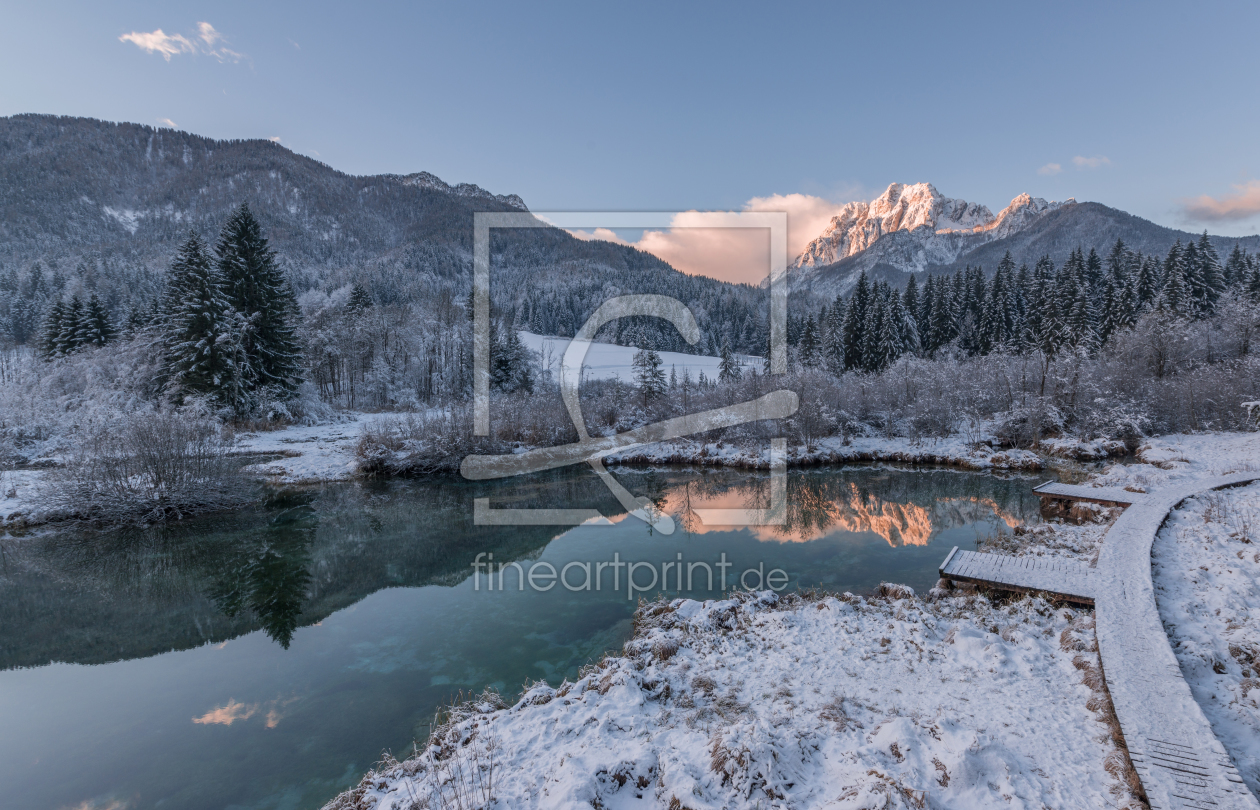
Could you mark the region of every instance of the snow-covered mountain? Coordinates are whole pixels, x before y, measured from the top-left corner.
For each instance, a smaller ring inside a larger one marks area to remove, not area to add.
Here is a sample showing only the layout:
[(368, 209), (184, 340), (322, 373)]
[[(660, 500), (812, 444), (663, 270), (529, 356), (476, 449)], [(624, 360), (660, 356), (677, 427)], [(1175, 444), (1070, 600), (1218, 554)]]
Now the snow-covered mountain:
[[(1008, 237), (1024, 229), (1049, 212), (1075, 204), (1075, 200), (1053, 202), (1021, 194), (996, 216), (984, 205), (944, 196), (930, 183), (905, 184), (893, 183), (875, 201), (848, 203), (793, 262), (792, 269), (799, 286), (843, 287), (863, 269), (870, 272), (879, 264), (910, 273), (953, 264), (965, 254), (984, 244)], [(843, 262), (846, 272), (841, 279), (822, 271)]]

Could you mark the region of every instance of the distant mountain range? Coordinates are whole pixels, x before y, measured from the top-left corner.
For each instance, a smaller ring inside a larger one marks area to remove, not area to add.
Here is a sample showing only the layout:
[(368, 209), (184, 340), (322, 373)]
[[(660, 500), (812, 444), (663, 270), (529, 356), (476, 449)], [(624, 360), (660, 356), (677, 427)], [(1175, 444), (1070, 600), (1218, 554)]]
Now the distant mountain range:
[[(894, 183), (875, 201), (848, 203), (794, 261), (790, 269), (795, 288), (828, 295), (848, 292), (862, 271), (901, 286), (911, 273), (948, 273), (973, 264), (992, 271), (1008, 250), (1016, 262), (1030, 264), (1046, 254), (1059, 264), (1077, 247), (1105, 252), (1120, 237), (1132, 250), (1163, 255), (1178, 238), (1184, 242), (1198, 235), (1166, 228), (1099, 203), (1051, 202), (1022, 193), (995, 217), (986, 206), (942, 196), (929, 182), (909, 185)], [(1240, 238), (1211, 237), (1222, 258), (1236, 243), (1253, 252), (1260, 248), (1260, 235)]]
[[(232, 207), (244, 201), (253, 205), (297, 289), (332, 288), (357, 280), (369, 285), (378, 301), (399, 303), (465, 295), (471, 284), (472, 212), (528, 210), (520, 196), (493, 193), (472, 184), (449, 185), (431, 174), (352, 176), (266, 140), (215, 140), (171, 129), (70, 117), (19, 115), (0, 119), (0, 299), (6, 275), (14, 273), (22, 295), (36, 261), (65, 285), (55, 292), (96, 291), (116, 314), (136, 296), (153, 297), (176, 246), (191, 227), (212, 238)], [(947, 273), (969, 264), (992, 270), (1008, 249), (1017, 261), (1031, 263), (1046, 253), (1059, 263), (1076, 247), (1108, 249), (1118, 236), (1134, 249), (1162, 255), (1175, 240), (1193, 237), (1096, 203), (1051, 202), (1021, 194), (996, 216), (984, 205), (944, 197), (931, 184), (892, 184), (876, 201), (848, 203), (790, 267), (793, 288), (806, 304), (812, 293), (828, 298), (848, 290), (862, 270), (901, 286), (911, 272)], [(495, 302), (524, 328), (541, 333), (568, 335), (603, 299), (624, 292), (674, 294), (695, 308), (710, 335), (694, 350), (658, 331), (657, 347), (711, 353), (724, 341), (738, 351), (760, 354), (764, 322), (764, 294), (750, 287), (683, 275), (655, 256), (608, 242), (579, 240), (555, 229), (495, 233)], [(1237, 243), (1260, 251), (1260, 237), (1213, 238), (1222, 257)]]

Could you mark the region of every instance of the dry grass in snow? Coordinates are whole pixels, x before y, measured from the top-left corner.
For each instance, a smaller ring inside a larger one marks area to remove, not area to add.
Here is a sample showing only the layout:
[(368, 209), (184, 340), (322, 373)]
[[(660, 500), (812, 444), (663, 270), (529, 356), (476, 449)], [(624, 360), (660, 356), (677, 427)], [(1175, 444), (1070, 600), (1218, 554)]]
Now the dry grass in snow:
[[(573, 684), (534, 684), (511, 709), (486, 698), (462, 708), (434, 737), (431, 748), (401, 764), (389, 760), (331, 806), (337, 808), (509, 807), (514, 808), (830, 808), (948, 808), (1139, 807), (1099, 674), (1091, 614), (1028, 598), (997, 605), (980, 596), (940, 596), (927, 603), (899, 586), (887, 586), (884, 597), (739, 595), (725, 601), (652, 603), (640, 608), (635, 636), (621, 656), (608, 658)], [(493, 761), (493, 800), (452, 804), (454, 774), (479, 766), (484, 776)]]

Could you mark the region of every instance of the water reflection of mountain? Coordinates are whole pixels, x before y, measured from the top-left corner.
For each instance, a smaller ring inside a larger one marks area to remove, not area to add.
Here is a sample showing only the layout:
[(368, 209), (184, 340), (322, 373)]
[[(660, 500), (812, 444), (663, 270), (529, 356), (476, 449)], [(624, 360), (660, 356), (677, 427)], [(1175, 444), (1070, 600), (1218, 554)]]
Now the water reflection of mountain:
[[(67, 533), (0, 540), (0, 670), (59, 661), (88, 664), (142, 657), (233, 638), (260, 628), (285, 647), (298, 627), (313, 624), (383, 588), (457, 584), (470, 574), (470, 562), (478, 552), (492, 552), (497, 562), (537, 555), (563, 527), (473, 527), (472, 497), (491, 496), (496, 507), (593, 506), (613, 516), (621, 510), (591, 472), (572, 470), (492, 484), (474, 484), (453, 478), (338, 485), (278, 498), (259, 509), (192, 520), (176, 526), (105, 534)], [(805, 541), (840, 529), (875, 532), (894, 545), (923, 544), (942, 529), (996, 516), (1010, 524), (1036, 516), (1028, 480), (941, 471), (902, 472), (868, 468), (791, 472), (788, 482), (788, 526), (755, 528), (761, 540)], [(629, 490), (650, 496), (696, 533), (707, 529), (686, 511), (701, 504), (758, 507), (768, 493), (765, 475), (733, 470), (619, 472)]]
[[(496, 560), (520, 559), (539, 552), (559, 531), (554, 527), (473, 527), (471, 498), (491, 492), (457, 479), (435, 479), (342, 485), (278, 498), (256, 510), (201, 518), (165, 528), (105, 533), (64, 533), (0, 540), (0, 669), (41, 665), (54, 661), (89, 664), (141, 657), (223, 641), (259, 629), (285, 647), (298, 627), (312, 624), (382, 588), (458, 583), (469, 574), (469, 561), (480, 551), (493, 552)], [(612, 510), (616, 504), (593, 476), (541, 475), (493, 491), (503, 505), (541, 506), (568, 499)]]
[[(876, 533), (892, 546), (925, 545), (941, 530), (996, 519), (1012, 527), (1037, 516), (1035, 499), (1030, 498), (1028, 480), (969, 476), (962, 478), (948, 471), (922, 472), (907, 476), (860, 468), (845, 475), (804, 472), (789, 475), (787, 525), (753, 528), (759, 539), (786, 542), (807, 542), (840, 531)], [(732, 479), (714, 474), (669, 490), (665, 497), (666, 511), (683, 516), (684, 525), (694, 533), (725, 529), (719, 526), (707, 527), (688, 511), (700, 508), (765, 508), (768, 504), (768, 477)], [(982, 482), (983, 492), (965, 493), (968, 482)]]

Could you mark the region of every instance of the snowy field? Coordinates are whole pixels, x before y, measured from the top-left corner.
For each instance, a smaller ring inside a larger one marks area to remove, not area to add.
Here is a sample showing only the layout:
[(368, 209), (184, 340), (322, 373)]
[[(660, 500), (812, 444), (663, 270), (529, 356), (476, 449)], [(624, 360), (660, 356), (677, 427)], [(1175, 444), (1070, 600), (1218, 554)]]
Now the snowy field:
[[(590, 343), (583, 365), (583, 374), (586, 379), (617, 379), (629, 383), (634, 382), (633, 359), (636, 348), (604, 343)], [(718, 379), (721, 361), (719, 357), (686, 354), (674, 352), (659, 352), (662, 362), (662, 369), (668, 378), (672, 367), (680, 379), (687, 370), (693, 381), (698, 380), (701, 371), (709, 381)], [(570, 342), (569, 338), (544, 336), (522, 331), (520, 337), (527, 347), (538, 354), (543, 368), (550, 368), (553, 374), (558, 373), (560, 362)], [(745, 355), (736, 355), (743, 368), (761, 370), (764, 358)]]
[[(920, 598), (892, 585), (881, 596), (808, 598), (742, 595), (727, 601), (657, 603), (644, 613), (622, 655), (607, 659), (575, 683), (536, 684), (511, 708), (491, 697), (457, 715), (429, 751), (400, 764), (389, 759), (331, 807), (347, 810), (451, 806), (451, 789), (493, 764), (495, 806), (530, 808), (824, 808), (831, 810), (894, 808), (1139, 808), (1135, 785), (1103, 685), (1091, 611), (1050, 605), (1034, 597), (997, 604), (965, 590), (934, 590)], [(1156, 541), (1154, 573), (1161, 609), (1187, 680), (1252, 790), (1260, 788), (1260, 542), (1260, 485), (1194, 498), (1177, 510)], [(1260, 434), (1207, 434), (1153, 438), (1139, 452), (1144, 463), (1109, 467), (1086, 484), (1148, 489), (1254, 467), (1260, 460)], [(1098, 523), (1045, 525), (1007, 538), (988, 550), (1094, 559), (1112, 511), (1097, 510)]]

